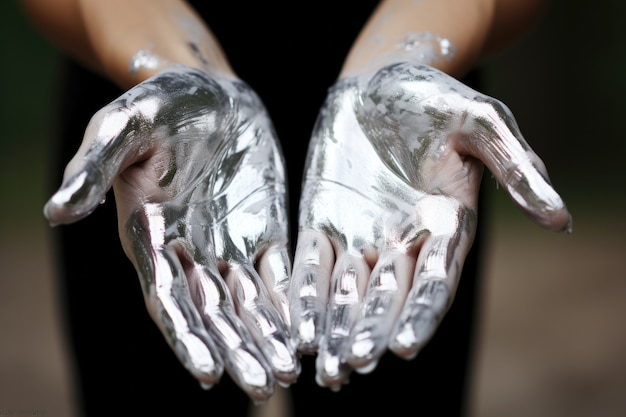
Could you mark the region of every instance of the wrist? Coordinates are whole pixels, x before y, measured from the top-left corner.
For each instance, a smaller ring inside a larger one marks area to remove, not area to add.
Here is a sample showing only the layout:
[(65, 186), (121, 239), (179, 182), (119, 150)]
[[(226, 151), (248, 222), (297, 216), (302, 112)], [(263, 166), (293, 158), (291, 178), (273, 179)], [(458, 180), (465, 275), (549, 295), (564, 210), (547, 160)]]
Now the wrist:
[(484, 45), (494, 15), (494, 0), (425, 0), (418, 2), (409, 2), (401, 0), (385, 0), (375, 11), (354, 44), (342, 69), (341, 76), (356, 75), (374, 70), (391, 63), (406, 62), (429, 65), (456, 77), (462, 77), (477, 63)]
[(441, 37), (433, 33), (428, 32), (424, 33), (408, 33), (403, 40), (394, 46), (394, 49), (383, 50), (366, 58), (361, 59), (347, 60), (342, 70), (341, 77), (356, 76), (369, 73), (373, 73), (382, 68), (394, 64), (404, 62), (420, 65), (425, 65), (433, 67), (449, 72), (454, 68), (454, 59), (456, 58), (457, 48), (449, 39)]
[(181, 0), (136, 0), (129, 6), (126, 0), (109, 0), (102, 2), (95, 0), (81, 0), (82, 14), (88, 33), (90, 44), (95, 56), (95, 68), (122, 88), (127, 89), (170, 67), (180, 65), (198, 69), (208, 72), (234, 75), (218, 42), (202, 20), (190, 6)]

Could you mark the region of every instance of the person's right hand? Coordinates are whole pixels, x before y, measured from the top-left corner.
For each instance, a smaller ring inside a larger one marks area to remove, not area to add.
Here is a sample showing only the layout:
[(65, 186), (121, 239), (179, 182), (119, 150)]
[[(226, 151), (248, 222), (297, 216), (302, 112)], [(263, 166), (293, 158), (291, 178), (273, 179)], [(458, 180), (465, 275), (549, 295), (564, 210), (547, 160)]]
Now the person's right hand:
[[(45, 215), (52, 225), (72, 223), (90, 214), (100, 203), (112, 185), (115, 194), (121, 243), (138, 274), (150, 314), (184, 366), (207, 388), (218, 382), (225, 368), (234, 381), (256, 402), (263, 402), (273, 394), (275, 382), (289, 386), (300, 373), (300, 364), (288, 334), (289, 315), (286, 298), (286, 290), (290, 276), (284, 159), (267, 112), (256, 94), (244, 82), (185, 67), (173, 67), (136, 86), (95, 114), (88, 126), (81, 147), (66, 168), (62, 185), (45, 206)], [(107, 262), (104, 249), (101, 262)]]

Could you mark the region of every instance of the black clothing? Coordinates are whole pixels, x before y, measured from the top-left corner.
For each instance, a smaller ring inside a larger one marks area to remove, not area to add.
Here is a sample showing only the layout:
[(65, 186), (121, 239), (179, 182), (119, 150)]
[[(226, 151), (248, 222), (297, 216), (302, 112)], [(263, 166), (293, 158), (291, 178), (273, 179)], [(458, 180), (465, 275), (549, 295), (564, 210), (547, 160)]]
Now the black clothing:
[[(105, 203), (86, 218), (74, 224), (56, 228), (61, 300), (75, 371), (75, 378), (80, 414), (86, 417), (120, 415), (149, 416), (246, 415), (250, 401), (226, 374), (220, 383), (205, 392), (182, 366), (147, 313), (136, 272), (122, 251), (117, 230), (114, 195), (110, 192)], [(198, 1), (196, 7), (220, 42), (235, 72), (255, 90), (264, 102), (271, 116), (286, 157), (291, 208), (292, 242), (296, 238), (297, 206), (307, 144), (317, 115), (329, 88), (335, 81), (351, 45), (376, 4), (372, 1), (359, 1), (347, 10), (330, 2), (301, 3), (293, 10), (276, 2), (223, 2), (210, 6)], [(479, 235), (467, 259), (453, 305), (432, 340), (414, 361), (405, 361), (388, 353), (370, 375), (353, 374), (350, 382), (338, 394), (315, 384), (314, 356), (303, 357), (303, 374), (290, 389), (294, 416), (368, 416), (374, 406), (391, 415), (460, 416), (464, 410), (472, 349), (478, 275)], [(59, 134), (62, 145), (50, 187), (55, 190), (60, 183), (63, 168), (78, 148), (88, 121), (94, 113), (122, 93), (117, 87), (72, 63), (68, 63), (59, 110), (62, 122)]]

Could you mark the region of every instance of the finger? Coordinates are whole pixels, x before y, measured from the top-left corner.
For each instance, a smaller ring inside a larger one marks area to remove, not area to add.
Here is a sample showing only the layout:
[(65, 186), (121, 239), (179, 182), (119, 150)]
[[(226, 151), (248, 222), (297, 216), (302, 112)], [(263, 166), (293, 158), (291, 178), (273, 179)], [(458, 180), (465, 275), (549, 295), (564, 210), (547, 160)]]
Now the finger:
[(450, 305), (457, 287), (462, 268), (473, 237), (473, 232), (467, 233), (468, 227), (468, 221), (461, 220), (454, 233), (429, 236), (424, 243), (419, 254), (412, 286), (402, 310), (391, 334), (389, 346), (390, 350), (400, 357), (407, 359), (413, 359), (427, 342), (431, 339)]
[(395, 325), (390, 340), (389, 349), (400, 357), (407, 359), (413, 359), (433, 336), (451, 302), (452, 294), (449, 286), (444, 278), (419, 278), (410, 292), (401, 315)]
[(132, 114), (142, 110), (135, 108), (132, 112), (125, 106), (124, 100), (120, 99), (102, 109), (93, 116), (87, 127), (80, 148), (65, 168), (62, 185), (44, 206), (44, 214), (52, 225), (72, 223), (90, 214), (103, 200), (115, 177), (130, 157), (136, 158), (140, 144), (138, 137), (133, 140), (125, 140), (131, 128)]
[(226, 277), (227, 283), (234, 298), (238, 314), (268, 361), (273, 373), (282, 384), (289, 385), (295, 381), (300, 371), (300, 364), (297, 358), (295, 349), (289, 336), (288, 328), (280, 313), (275, 307), (261, 279), (251, 265), (244, 264), (242, 265), (231, 265)]
[(331, 279), (331, 290), (326, 321), (326, 327), (324, 336), (321, 342), (316, 360), (316, 380), (320, 385), (329, 387), (334, 390), (340, 389), (341, 385), (347, 382), (351, 369), (346, 362), (344, 354), (348, 345), (350, 332), (355, 322), (366, 288), (368, 279), (371, 272), (363, 257), (359, 254), (345, 253), (338, 257)]
[(147, 204), (143, 210), (139, 210), (132, 215), (126, 224), (125, 233), (120, 234), (124, 250), (136, 269), (150, 315), (185, 368), (207, 389), (219, 381), (223, 373), (224, 363), (218, 347), (207, 331), (200, 313), (193, 302), (184, 268), (174, 247), (166, 244), (163, 209), (159, 204)]
[(467, 208), (454, 199), (442, 196), (431, 196), (420, 200), (416, 206), (419, 224), (423, 225), (427, 235), (420, 247), (410, 292), (391, 334), (389, 348), (400, 357), (407, 359), (415, 357), (421, 348), (430, 340), (444, 315), (447, 311), (454, 295), (465, 259), (472, 243), (477, 225), (475, 211)]
[[(153, 317), (172, 346), (178, 346), (190, 338), (187, 334), (198, 335), (207, 343), (210, 354), (199, 348), (191, 349), (175, 349), (181, 361), (202, 384), (206, 388), (210, 388), (220, 378), (205, 378), (196, 368), (204, 368), (202, 361), (215, 357), (220, 377), (225, 367), (233, 380), (254, 401), (265, 401), (272, 395), (275, 382), (268, 364), (234, 310), (232, 299), (229, 291), (217, 268), (217, 263), (203, 256), (202, 264), (193, 261), (193, 257), (179, 239), (172, 239), (171, 230), (166, 227), (168, 216), (159, 204), (146, 204), (143, 209), (133, 214), (128, 222), (122, 243), (127, 255), (137, 269), (144, 292), (156, 307)], [(174, 321), (161, 319), (160, 305), (167, 305), (169, 314), (183, 316)], [(174, 277), (177, 291), (169, 290)], [(159, 260), (166, 254), (167, 264)]]
[(207, 266), (196, 265), (193, 270), (188, 272), (193, 283), (193, 296), (196, 304), (201, 312), (206, 327), (211, 337), (219, 348), (223, 358), (226, 370), (238, 386), (254, 401), (260, 403), (270, 398), (274, 394), (275, 381), (272, 370), (263, 354), (257, 346), (249, 330), (244, 323), (238, 316), (228, 287), (217, 270), (213, 270)]
[(148, 310), (152, 318), (159, 328), (181, 362), (190, 373), (206, 387), (210, 387), (219, 381), (223, 372), (223, 360), (216, 345), (205, 329), (203, 321), (191, 298), (185, 274), (177, 256), (173, 249), (166, 246), (151, 249), (153, 270), (140, 272), (140, 276)]
[(482, 160), (514, 202), (526, 215), (543, 227), (555, 231), (571, 231), (571, 217), (563, 201), (550, 182), (546, 168), (541, 160), (524, 139), (510, 110), (502, 103), (495, 99), (486, 97), (485, 100), (472, 102), (470, 112), (474, 117), (467, 121), (472, 141), (468, 141), (467, 149), (477, 157)]
[(414, 283), (409, 293), (401, 313), (393, 329), (390, 339), (389, 348), (398, 356), (407, 359), (413, 359), (423, 347), (430, 340), (449, 306), (453, 295), (452, 286), (455, 286), (454, 277), (449, 277), (447, 268), (442, 268), (443, 257), (447, 251), (444, 246), (449, 244), (448, 239), (436, 238), (430, 240), (422, 250), (418, 259), (418, 271), (414, 279)]
[(292, 322), (291, 329), (292, 337), (298, 350), (303, 353), (310, 354), (318, 350), (320, 340), (324, 332), (326, 317), (326, 310), (328, 301), (330, 280), (334, 258), (333, 250), (330, 241), (321, 233), (309, 230), (299, 232), (297, 246), (294, 258), (294, 265), (292, 275), (292, 281), (289, 288), (288, 297), (290, 304), (290, 313)]
[(266, 250), (261, 256), (257, 262), (257, 270), (265, 285), (274, 304), (281, 314), (286, 324), (290, 326), (291, 322), (289, 309), (288, 294), (288, 290), (290, 282), (292, 266), (289, 251), (286, 247), (278, 247), (274, 246)]
[(386, 352), (391, 331), (408, 293), (416, 260), (405, 253), (394, 251), (387, 251), (381, 255), (372, 273), (367, 293), (363, 302), (362, 313), (350, 334), (350, 339), (346, 355), (346, 362), (360, 373), (367, 373), (372, 371), (376, 366), (380, 357)]

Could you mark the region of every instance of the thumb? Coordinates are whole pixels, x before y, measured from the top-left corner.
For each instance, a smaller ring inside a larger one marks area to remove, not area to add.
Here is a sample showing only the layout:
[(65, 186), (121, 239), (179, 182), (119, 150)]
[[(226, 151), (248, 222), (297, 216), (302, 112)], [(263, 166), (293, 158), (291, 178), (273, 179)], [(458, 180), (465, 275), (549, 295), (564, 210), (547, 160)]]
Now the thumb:
[(549, 230), (571, 232), (572, 223), (570, 214), (564, 202), (551, 183), (545, 165), (524, 139), (511, 112), (504, 104), (493, 98), (473, 103), (473, 119), (471, 123), (469, 153), (481, 159), (515, 204), (530, 218), (541, 226)]
[(88, 125), (80, 147), (65, 169), (62, 183), (60, 187), (46, 203), (44, 209), (44, 215), (52, 226), (76, 222), (92, 213), (103, 200), (118, 173), (137, 159), (140, 140), (129, 140), (129, 134), (134, 126), (132, 112), (124, 105), (122, 100), (117, 100), (99, 111), (94, 115)]

